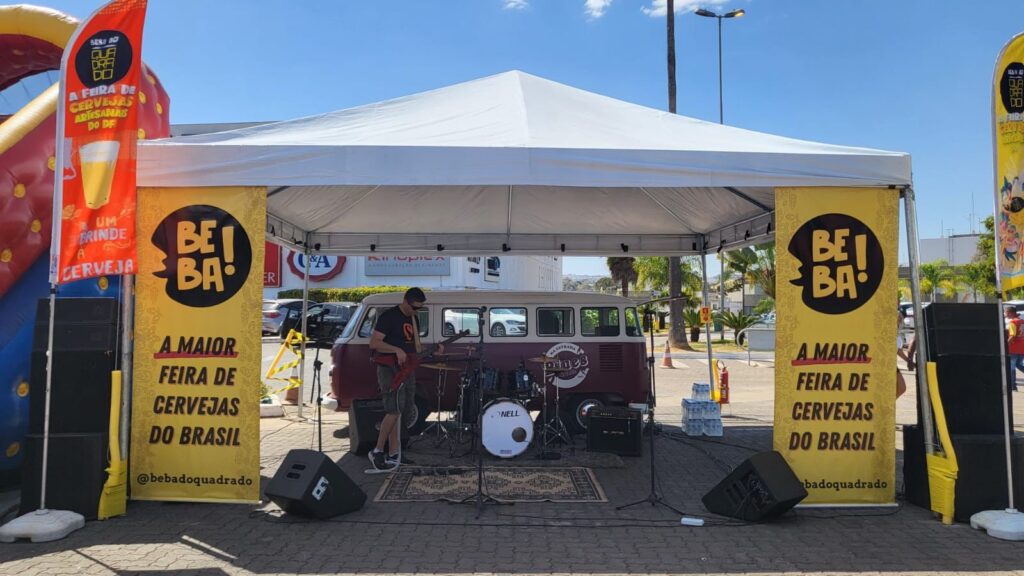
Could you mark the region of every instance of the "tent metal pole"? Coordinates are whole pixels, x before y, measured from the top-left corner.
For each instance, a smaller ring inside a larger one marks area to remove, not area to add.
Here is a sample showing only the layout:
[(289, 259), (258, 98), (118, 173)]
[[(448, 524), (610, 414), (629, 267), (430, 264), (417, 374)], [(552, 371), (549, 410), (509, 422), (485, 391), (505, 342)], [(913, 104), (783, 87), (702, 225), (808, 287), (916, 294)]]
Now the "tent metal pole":
[(311, 253), (309, 247), (310, 234), (306, 233), (303, 244), (304, 274), (301, 326), (302, 339), (300, 345), (302, 364), (300, 368), (300, 381), (298, 389), (297, 410), (297, 417), (301, 420), (303, 417), (304, 387), (305, 388), (307, 363), (306, 361), (307, 323), (309, 288), (310, 262), (309, 259)]
[(928, 391), (926, 367), (929, 360), (927, 338), (923, 325), (923, 314), (920, 300), (919, 247), (916, 212), (916, 203), (913, 188), (907, 185), (902, 191), (904, 204), (911, 286), (914, 311), (915, 337), (917, 344), (917, 354), (921, 361), (917, 365), (916, 375), (918, 391), (921, 396), (920, 414), (926, 453), (933, 455), (936, 451), (932, 407)]
[(121, 459), (127, 461), (130, 438), (131, 404), (132, 400), (134, 324), (134, 275), (122, 275), (121, 280), (122, 293), (121, 297), (122, 315), (122, 326), (121, 367), (122, 377), (121, 420), (119, 430)]
[[(703, 281), (702, 291), (703, 293), (703, 305), (710, 310), (710, 301), (707, 270), (706, 254), (707, 250), (706, 238), (703, 238), (701, 246), (701, 269)], [(705, 325), (705, 334), (707, 346), (709, 385), (713, 386), (715, 381), (714, 374), (715, 366), (714, 368), (711, 335), (711, 322)]]

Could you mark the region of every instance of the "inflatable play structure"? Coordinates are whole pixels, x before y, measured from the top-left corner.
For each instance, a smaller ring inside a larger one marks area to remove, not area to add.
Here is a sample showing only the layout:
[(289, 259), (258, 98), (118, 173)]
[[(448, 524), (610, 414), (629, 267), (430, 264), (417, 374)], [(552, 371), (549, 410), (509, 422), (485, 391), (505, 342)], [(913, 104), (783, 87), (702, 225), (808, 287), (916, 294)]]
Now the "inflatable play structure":
[[(30, 365), (37, 299), (46, 297), (48, 288), (47, 267), (51, 234), (51, 214), (54, 182), (56, 114), (59, 86), (55, 83), (11, 116), (0, 116), (0, 487), (16, 480), (23, 455), (22, 442), (28, 429)], [(0, 6), (0, 90), (4, 90), (25, 78), (49, 71), (59, 71), (63, 50), (78, 25), (77, 19), (53, 10), (28, 5)], [(169, 99), (158, 79), (148, 68), (144, 68), (145, 77), (140, 98), (140, 139), (168, 136), (169, 132)], [(58, 295), (63, 297), (86, 296), (118, 297), (120, 279), (112, 277), (88, 280), (61, 286)]]

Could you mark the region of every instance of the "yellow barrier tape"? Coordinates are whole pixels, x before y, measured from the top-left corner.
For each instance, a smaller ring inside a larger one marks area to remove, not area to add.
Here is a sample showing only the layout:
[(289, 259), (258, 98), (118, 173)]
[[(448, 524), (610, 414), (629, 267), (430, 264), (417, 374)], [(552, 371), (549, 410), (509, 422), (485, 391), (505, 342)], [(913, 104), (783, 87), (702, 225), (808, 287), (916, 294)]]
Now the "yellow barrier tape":
[[(280, 378), (276, 377), (279, 373), (301, 366), (303, 359), (303, 354), (301, 345), (304, 339), (302, 334), (292, 329), (287, 336), (265, 376), (265, 380), (288, 382), (286, 386), (268, 392), (268, 396), (282, 392), (302, 386), (301, 372), (299, 377), (291, 376), (287, 378)], [(295, 355), (295, 359), (282, 364), (278, 365), (286, 351)]]

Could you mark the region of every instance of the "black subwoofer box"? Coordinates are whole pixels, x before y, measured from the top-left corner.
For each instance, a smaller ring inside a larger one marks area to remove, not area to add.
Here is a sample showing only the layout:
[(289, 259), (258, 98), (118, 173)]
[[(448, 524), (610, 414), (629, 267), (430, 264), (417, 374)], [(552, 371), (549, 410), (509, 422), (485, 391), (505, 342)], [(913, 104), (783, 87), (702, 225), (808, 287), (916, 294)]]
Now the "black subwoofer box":
[(804, 499), (807, 495), (807, 491), (779, 452), (772, 451), (759, 453), (752, 456), (738, 466), (701, 499), (707, 510), (713, 513), (755, 522), (771, 519), (783, 514)]
[(642, 415), (640, 410), (624, 407), (594, 407), (587, 412), (587, 451), (608, 452), (628, 456), (642, 456)]
[(288, 514), (323, 519), (359, 510), (365, 504), (366, 494), (339, 467), (324, 454), (311, 450), (291, 450), (266, 488), (266, 496)]
[[(46, 497), (47, 509), (67, 510), (79, 513), (87, 519), (97, 519), (99, 500), (106, 477), (108, 446), (107, 434), (92, 433), (88, 434), (51, 434), (49, 440)], [(21, 503), (20, 512), (24, 514), (39, 509), (42, 472), (42, 461), (43, 443), (41, 434), (30, 434), (26, 437), (25, 458), (22, 468)]]
[[(1002, 510), (1008, 506), (1008, 492), (1006, 466), (1005, 436), (994, 435), (951, 435), (959, 467), (955, 491), (954, 519), (966, 523), (974, 513), (986, 510)], [(903, 430), (904, 448), (903, 474), (906, 500), (919, 507), (930, 509), (930, 492), (928, 482), (923, 435), (919, 426), (905, 426)], [(1011, 439), (1011, 451), (1013, 464), (1014, 496), (1018, 509), (1024, 509), (1020, 503), (1024, 495), (1024, 435), (1016, 434)]]

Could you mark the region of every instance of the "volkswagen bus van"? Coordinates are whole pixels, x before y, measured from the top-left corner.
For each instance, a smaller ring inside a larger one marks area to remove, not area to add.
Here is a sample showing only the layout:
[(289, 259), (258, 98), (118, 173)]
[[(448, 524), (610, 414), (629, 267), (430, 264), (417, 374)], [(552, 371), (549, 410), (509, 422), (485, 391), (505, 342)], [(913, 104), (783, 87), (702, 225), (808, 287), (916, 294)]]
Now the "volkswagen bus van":
[[(556, 393), (563, 421), (572, 433), (585, 431), (587, 413), (592, 407), (647, 402), (650, 383), (646, 348), (640, 317), (633, 301), (617, 296), (591, 293), (495, 291), (429, 291), (426, 304), (418, 313), (421, 344), (424, 349), (457, 335), (462, 335), (444, 347), (444, 355), (428, 359), (417, 370), (416, 414), (404, 418), (415, 430), (421, 427), (431, 412), (439, 410), (455, 412), (465, 407), (467, 387), (483, 391), (484, 402), (499, 398), (515, 399), (530, 410), (540, 410), (545, 391), (553, 409)], [(379, 397), (369, 341), (378, 315), (401, 302), (402, 292), (371, 295), (363, 300), (332, 349), (331, 389), (341, 411)]]

